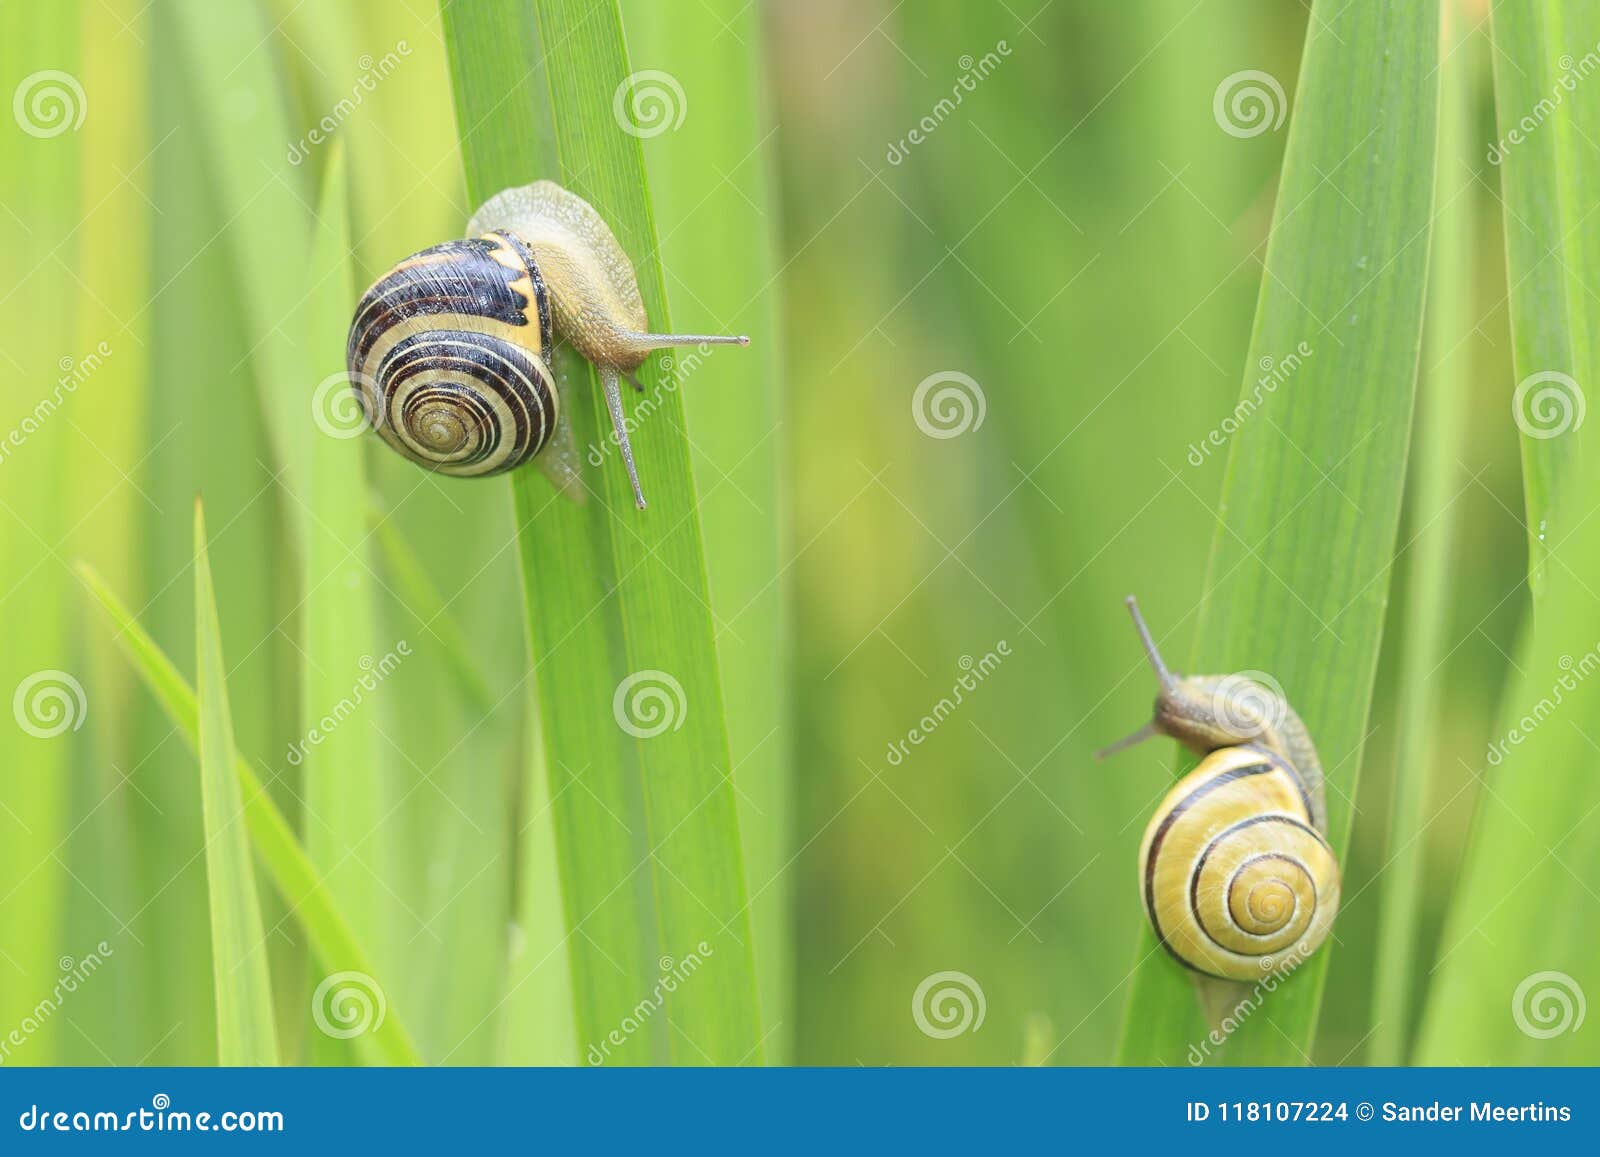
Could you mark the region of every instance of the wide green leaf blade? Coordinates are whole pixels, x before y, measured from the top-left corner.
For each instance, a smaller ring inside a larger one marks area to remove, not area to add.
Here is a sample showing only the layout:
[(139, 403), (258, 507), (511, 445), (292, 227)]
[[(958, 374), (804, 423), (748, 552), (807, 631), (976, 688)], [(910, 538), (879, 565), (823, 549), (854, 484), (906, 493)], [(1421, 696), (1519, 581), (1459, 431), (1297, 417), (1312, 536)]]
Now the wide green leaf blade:
[(1600, 23), (1600, 7), (1590, 2), (1567, 4), (1536, 0), (1493, 6), (1496, 116), (1500, 137), (1489, 148), (1489, 160), (1499, 168), (1504, 209), (1513, 359), (1519, 381), (1510, 406), (1520, 432), (1532, 586), (1537, 607), (1547, 550), (1568, 537), (1588, 508), (1581, 495), (1566, 492), (1562, 479), (1590, 436), (1583, 431), (1584, 390), (1595, 380), (1595, 312), (1585, 273), (1600, 259), (1600, 230), (1589, 217), (1600, 189), (1593, 130), (1600, 117), (1593, 99), (1571, 99), (1563, 82), (1574, 83), (1573, 62), (1595, 48), (1591, 34)]
[(790, 777), (788, 591), (781, 575), (780, 541), (790, 519), (780, 468), (786, 456), (781, 409), (780, 300), (774, 237), (779, 215), (765, 149), (769, 137), (762, 121), (761, 12), (743, 0), (714, 0), (671, 7), (646, 0), (622, 0), (631, 56), (642, 71), (633, 92), (637, 100), (681, 82), (683, 117), (668, 131), (654, 131), (668, 122), (649, 120), (642, 138), (671, 314), (701, 330), (749, 334), (750, 349), (675, 350), (671, 380), (683, 397), (703, 531), (734, 778), (737, 783), (767, 1058), (778, 1063), (788, 1054), (793, 1020), (790, 970), (793, 966)]
[(1580, 1030), (1585, 996), (1600, 990), (1600, 904), (1595, 866), (1600, 860), (1600, 748), (1592, 723), (1600, 714), (1600, 603), (1593, 577), (1600, 568), (1600, 463), (1594, 421), (1583, 418), (1600, 373), (1595, 339), (1600, 323), (1588, 272), (1600, 266), (1600, 223), (1593, 211), (1600, 189), (1600, 107), (1582, 91), (1600, 32), (1600, 4), (1540, 2), (1493, 6), (1498, 137), (1489, 157), (1499, 168), (1506, 234), (1515, 385), (1507, 415), (1521, 431), (1532, 609), (1490, 745), (1476, 771), (1483, 781), (1466, 858), (1441, 939), (1416, 1059), (1431, 1064), (1594, 1064), (1600, 1056), (1594, 1033)]
[(1481, 68), (1463, 3), (1446, 3), (1434, 232), (1427, 306), (1427, 331), (1419, 393), (1416, 450), (1413, 454), (1408, 539), (1402, 546), (1409, 570), (1399, 642), (1400, 670), (1388, 844), (1378, 886), (1381, 896), (1380, 929), (1372, 974), (1373, 1008), (1370, 1061), (1382, 1065), (1404, 1064), (1417, 1018), (1419, 934), (1422, 917), (1428, 805), (1441, 752), (1437, 741), (1442, 721), (1443, 679), (1439, 677), (1451, 604), (1450, 568), (1455, 549), (1467, 413), (1464, 402), (1470, 367), (1466, 339), (1476, 322), (1469, 309), (1476, 253), (1475, 174), (1469, 159), (1475, 79)]
[(223, 1065), (276, 1065), (279, 1059), (264, 935), (238, 780), (232, 769), (234, 744), (226, 691), (226, 675), (202, 509), (195, 503), (195, 593), (199, 753), (218, 1041), (218, 1062)]
[[(1214, 511), (1208, 496), (1193, 496), (1218, 521), (1191, 671), (1262, 671), (1281, 685), (1317, 743), (1328, 782), (1329, 837), (1337, 852), (1346, 849), (1396, 535), (1420, 343), (1431, 212), (1437, 102), (1438, 12), (1427, 6), (1392, 0), (1354, 5), (1318, 2), (1311, 15), (1253, 333), (1244, 398), (1257, 396), (1258, 365), (1278, 365), (1299, 354), (1291, 375), (1232, 436), (1224, 495)], [(1242, 991), (1258, 1005), (1229, 1036), (1210, 1038), (1188, 975), (1164, 954), (1146, 929), (1138, 950), (1121, 1051), (1124, 1063), (1307, 1063), (1331, 943), (1269, 993)], [(1178, 625), (1178, 610), (1147, 607), (1159, 634)]]
[[(661, 400), (634, 445), (651, 508), (637, 512), (616, 454), (584, 469), (589, 501), (579, 506), (557, 497), (533, 469), (513, 476), (532, 650), (555, 820), (580, 1043), (590, 1061), (746, 1062), (759, 1060), (761, 1041), (745, 882), (705, 558), (682, 404), (657, 358), (642, 367), (640, 381)], [(634, 260), (653, 329), (669, 330), (657, 244), (638, 141), (615, 120), (614, 97), (631, 72), (615, 0), (549, 0), (531, 5), (500, 1), (442, 6), (468, 187), (473, 201), (541, 177), (555, 178), (596, 206)], [(566, 356), (556, 364), (579, 447), (603, 449), (604, 405), (589, 367)], [(657, 1002), (662, 1011), (627, 1033), (617, 1028), (642, 1001)], [(694, 980), (662, 986), (693, 959)]]

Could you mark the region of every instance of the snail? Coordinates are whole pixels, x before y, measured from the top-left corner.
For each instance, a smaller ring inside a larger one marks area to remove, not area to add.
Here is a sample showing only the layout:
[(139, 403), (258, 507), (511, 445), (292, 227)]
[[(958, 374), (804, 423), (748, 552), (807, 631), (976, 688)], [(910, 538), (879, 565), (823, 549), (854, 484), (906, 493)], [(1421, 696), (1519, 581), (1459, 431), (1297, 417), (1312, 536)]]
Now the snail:
[(1160, 943), (1183, 964), (1201, 973), (1230, 980), (1252, 980), (1304, 961), (1327, 937), (1341, 897), (1338, 863), (1327, 841), (1323, 775), (1317, 753), (1301, 720), (1280, 694), (1243, 675), (1178, 676), (1167, 668), (1132, 596), (1125, 600), (1160, 685), (1151, 723), (1096, 755), (1102, 757), (1157, 735), (1172, 737), (1204, 758), (1165, 795), (1148, 824), (1139, 852), (1139, 881), (1145, 912)]
[[(747, 336), (650, 334), (634, 268), (609, 226), (586, 200), (548, 180), (498, 192), (480, 207), (467, 226), (468, 239), (439, 244), (404, 259), (370, 287), (358, 302), (347, 342), (347, 367), (368, 422), (393, 449), (427, 469), (454, 476), (487, 476), (513, 469), (535, 458), (559, 488), (575, 497), (582, 495), (570, 435), (550, 357), (554, 338), (569, 344), (598, 368), (617, 443), (639, 508), (645, 507), (622, 407), (620, 379), (642, 388), (632, 374), (652, 351), (666, 347), (711, 344), (748, 344)], [(558, 452), (540, 455), (554, 441)]]

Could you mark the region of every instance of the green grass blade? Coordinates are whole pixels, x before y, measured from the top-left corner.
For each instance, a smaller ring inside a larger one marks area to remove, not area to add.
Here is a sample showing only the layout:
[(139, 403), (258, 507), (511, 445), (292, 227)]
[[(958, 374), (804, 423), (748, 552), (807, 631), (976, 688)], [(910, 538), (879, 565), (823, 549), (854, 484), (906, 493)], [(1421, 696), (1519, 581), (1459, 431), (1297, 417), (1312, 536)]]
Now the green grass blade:
[[(348, 970), (375, 974), (369, 958), (295, 837), (293, 830), (243, 756), (235, 751), (232, 758), (249, 835), (281, 898), (303, 928), (317, 957), (329, 972)], [(116, 638), (134, 668), (173, 723), (197, 751), (199, 744), (199, 714), (195, 693), (179, 671), (96, 572), (80, 564), (77, 575), (116, 628)], [(391, 1065), (415, 1065), (421, 1061), (391, 1000), (387, 1017), (370, 1037), (374, 1058)]]
[(1461, 2), (1445, 5), (1438, 161), (1426, 339), (1419, 395), (1410, 516), (1409, 572), (1400, 637), (1400, 666), (1392, 796), (1386, 859), (1381, 870), (1380, 929), (1372, 976), (1374, 994), (1370, 1062), (1379, 1065), (1404, 1064), (1414, 1027), (1419, 977), (1417, 936), (1422, 919), (1427, 809), (1440, 750), (1435, 740), (1443, 723), (1441, 667), (1451, 604), (1450, 569), (1456, 542), (1456, 509), (1466, 428), (1470, 346), (1466, 343), (1475, 323), (1470, 308), (1477, 231), (1474, 210), (1477, 187), (1471, 151), (1475, 86), (1480, 67), (1473, 27)]
[(1499, 169), (1504, 211), (1514, 366), (1520, 383), (1511, 408), (1520, 428), (1531, 581), (1537, 607), (1549, 544), (1565, 540), (1587, 509), (1579, 493), (1569, 505), (1561, 481), (1586, 439), (1571, 387), (1557, 380), (1535, 385), (1524, 395), (1519, 386), (1537, 374), (1561, 374), (1591, 392), (1596, 367), (1594, 314), (1583, 272), (1600, 262), (1600, 233), (1588, 219), (1600, 189), (1592, 132), (1599, 119), (1592, 99), (1566, 99), (1560, 80), (1571, 73), (1561, 62), (1591, 51), (1595, 41), (1582, 39), (1600, 23), (1595, 5), (1535, 2), (1493, 5), (1496, 118), (1500, 135), (1489, 156)]
[(768, 1059), (780, 1062), (788, 1053), (793, 1018), (790, 850), (787, 591), (780, 579), (780, 540), (790, 520), (779, 479), (785, 441), (782, 425), (777, 265), (773, 235), (779, 215), (764, 152), (760, 12), (742, 0), (719, 0), (675, 8), (644, 0), (622, 0), (630, 50), (637, 65), (665, 72), (685, 85), (686, 114), (678, 128), (644, 137), (643, 147), (667, 280), (666, 299), (673, 316), (715, 332), (747, 333), (753, 345), (703, 358), (694, 350), (678, 350), (673, 375), (680, 381), (698, 492), (732, 759), (739, 801)]
[[(759, 1061), (761, 1040), (740, 839), (703, 546), (681, 398), (655, 358), (640, 378), (662, 401), (635, 448), (652, 507), (639, 513), (615, 454), (597, 473), (589, 469), (590, 498), (582, 507), (557, 498), (534, 470), (513, 476), (532, 645), (551, 780), (581, 1047), (594, 1059), (735, 1063)], [(635, 261), (652, 326), (668, 326), (657, 245), (638, 141), (614, 121), (614, 96), (631, 71), (614, 0), (544, 0), (531, 6), (501, 2), (442, 7), (469, 193), (476, 202), (507, 186), (546, 176), (558, 179), (597, 206)], [(557, 369), (569, 385), (578, 445), (598, 446), (604, 407), (588, 367), (568, 361)], [(663, 972), (692, 954), (705, 960), (692, 982), (676, 985), (659, 1014), (619, 1044), (607, 1037), (638, 1003), (658, 991)], [(668, 693), (670, 725), (646, 739), (624, 731), (612, 704), (653, 689)], [(540, 73), (540, 42), (561, 47), (544, 55)]]
[[(143, 43), (123, 36), (124, 50), (140, 47), (151, 86), (151, 145), (142, 170), (151, 177), (151, 268), (135, 319), (148, 318), (150, 387), (141, 454), (118, 463), (145, 494), (137, 534), (142, 557), (132, 576), (120, 580), (109, 567), (104, 572), (139, 611), (140, 622), (178, 656), (193, 653), (192, 528), (183, 514), (201, 493), (225, 530), (229, 550), (213, 560), (219, 600), (227, 609), (223, 641), (235, 663), (229, 679), (233, 727), (240, 747), (257, 751), (282, 750), (298, 730), (291, 683), (296, 657), (291, 636), (275, 629), (292, 605), (293, 551), (284, 550), (282, 514), (271, 488), (276, 466), (250, 361), (241, 356), (254, 346), (235, 293), (236, 268), (222, 239), (233, 210), (219, 203), (208, 169), (215, 156), (198, 125), (218, 104), (184, 68), (172, 66), (184, 53), (177, 4), (151, 5)], [(201, 808), (187, 759), (168, 744), (172, 728), (149, 709), (140, 712), (121, 766), (137, 766), (141, 806), (127, 811), (136, 831), (130, 872), (136, 892), (155, 898), (142, 915), (140, 936), (151, 944), (196, 946), (190, 951), (157, 951), (152, 990), (137, 1037), (149, 1043), (132, 1055), (167, 1064), (212, 1055), (215, 1032), (204, 916), (207, 902), (204, 865), (190, 856), (203, 837)], [(275, 935), (270, 941), (282, 1029), (298, 1000), (286, 978), (299, 946)], [(275, 925), (279, 916), (264, 896), (263, 917)], [(244, 102), (254, 98), (234, 88), (225, 97)]]
[(525, 782), (527, 795), (517, 847), (518, 874), (514, 930), (508, 953), (508, 995), (502, 1015), (496, 1061), (508, 1065), (570, 1065), (580, 1062), (572, 1004), (572, 984), (560, 887), (561, 873), (544, 745), (537, 731), (538, 709), (534, 688), (527, 689), (527, 716), (534, 727)]
[[(1399, 514), (1421, 333), (1431, 211), (1437, 104), (1438, 13), (1428, 7), (1390, 0), (1356, 5), (1318, 2), (1311, 16), (1249, 356), (1245, 397), (1252, 395), (1257, 363), (1309, 348), (1291, 379), (1233, 436), (1192, 671), (1268, 671), (1281, 685), (1315, 737), (1328, 778), (1331, 843), (1346, 849)], [(1124, 1063), (1187, 1063), (1206, 1042), (1206, 1029), (1189, 979), (1145, 931), (1138, 951), (1121, 1050)], [(1210, 1057), (1234, 1063), (1308, 1062), (1331, 942), (1270, 995)], [(1156, 608), (1153, 619), (1171, 630), (1179, 616)]]
[(1600, 565), (1600, 462), (1593, 419), (1582, 423), (1580, 406), (1600, 379), (1595, 341), (1600, 315), (1584, 279), (1600, 260), (1600, 224), (1591, 211), (1600, 192), (1600, 108), (1567, 86), (1588, 84), (1571, 69), (1600, 39), (1600, 4), (1497, 3), (1493, 10), (1499, 177), (1504, 208), (1515, 377), (1555, 391), (1540, 405), (1535, 394), (1511, 397), (1511, 414), (1521, 431), (1533, 612), (1484, 762), (1476, 767), (1483, 781), (1466, 858), (1442, 937), (1415, 1059), (1434, 1064), (1594, 1064), (1600, 1057), (1594, 1033), (1578, 1031), (1575, 1003), (1600, 988), (1600, 913), (1595, 866), (1600, 860), (1600, 759), (1591, 724), (1600, 714), (1599, 600), (1592, 580)]
[[(307, 376), (301, 340), (289, 324), (304, 297), (304, 264), (311, 214), (301, 176), (288, 159), (288, 144), (298, 136), (289, 129), (281, 78), (267, 45), (273, 34), (262, 9), (254, 4), (218, 5), (199, 0), (175, 0), (173, 10), (195, 99), (194, 108), (206, 146), (204, 154), (224, 223), (220, 239), (230, 254), (252, 346), (242, 353), (252, 366), (274, 454), (292, 482), (304, 483), (308, 442), (305, 436)], [(289, 515), (298, 527), (302, 512), (291, 504)]]
[[(379, 962), (406, 961), (399, 921), (403, 914), (387, 880), (392, 877), (388, 852), (401, 844), (390, 833), (395, 814), (384, 766), (389, 750), (378, 722), (387, 697), (384, 682), (412, 650), (409, 640), (380, 639), (374, 619), (377, 589), (367, 556), (368, 522), (359, 497), (367, 492), (363, 441), (305, 422), (304, 491), (289, 477), (284, 488), (291, 504), (301, 509), (305, 531), (302, 588), (301, 692), (303, 736), (298, 748), (303, 785), (305, 850)], [(350, 254), (346, 177), (342, 149), (332, 146), (321, 194), (309, 265), (309, 287), (300, 316), (311, 364), (328, 368), (316, 376), (341, 391), (350, 389), (341, 372), (348, 322), (355, 300)], [(326, 1061), (345, 1056), (347, 1043), (320, 1033), (311, 1036), (313, 1055)], [(384, 972), (386, 990), (397, 985), (393, 966)]]
[[(53, 860), (70, 832), (68, 809), (74, 759), (87, 744), (95, 705), (83, 685), (89, 674), (73, 659), (60, 572), (51, 556), (74, 522), (66, 502), (72, 434), (64, 421), (49, 421), (20, 449), (11, 432), (0, 467), (0, 602), (8, 626), (0, 674), (5, 693), (19, 695), (16, 722), (0, 719), (0, 759), (10, 772), (0, 779), (0, 881), (0, 942), (13, 959), (0, 990), (0, 1023), (17, 1026), (30, 1016), (56, 967), (70, 889), (65, 873), (53, 870)], [(79, 27), (87, 15), (76, 2), (53, 5), (7, 5), (0, 45), (0, 70), (22, 111), (30, 98), (44, 100), (32, 120), (21, 111), (0, 137), (0, 261), (6, 270), (0, 294), (0, 405), (7, 434), (58, 387), (65, 359), (82, 359), (73, 327), (82, 255), (79, 146), (70, 131), (73, 121), (87, 116)], [(62, 1026), (47, 1026), (19, 1057), (26, 1064), (51, 1064), (69, 1032)], [(58, 72), (70, 76), (72, 89), (60, 82)]]
[[(58, 552), (92, 561), (124, 587), (133, 585), (148, 548), (144, 516), (147, 492), (127, 483), (125, 464), (141, 460), (150, 445), (148, 356), (153, 174), (145, 162), (153, 144), (148, 58), (131, 46), (148, 44), (149, 15), (123, 3), (114, 19), (81, 21), (83, 73), (117, 94), (115, 102), (100, 102), (81, 128), (81, 205), (96, 206), (77, 226), (78, 253), (118, 252), (118, 261), (102, 263), (92, 284), (82, 285), (74, 352), (92, 367), (96, 404), (74, 409), (65, 501), (80, 515)], [(105, 912), (140, 913), (136, 930), (145, 947), (132, 942), (105, 985), (85, 986), (74, 1003), (75, 1024), (116, 1026), (116, 1032), (66, 1033), (57, 1064), (99, 1064), (138, 1040), (154, 1041), (178, 1020), (201, 1041), (202, 1055), (211, 1056), (215, 1039), (210, 1012), (210, 959), (202, 944), (198, 984), (187, 983), (186, 968), (158, 964), (152, 948), (171, 942), (159, 931), (139, 875), (142, 849), (132, 808), (96, 806), (122, 790), (127, 745), (152, 708), (109, 636), (99, 631), (80, 632), (83, 683), (93, 689), (96, 725), (74, 780), (79, 786), (65, 859), (80, 888), (68, 908), (67, 943), (97, 943), (105, 933)], [(148, 1063), (161, 1063), (146, 1045), (135, 1053)], [(181, 903), (182, 888), (173, 887), (162, 899)], [(183, 909), (203, 919), (204, 900)], [(179, 1009), (163, 999), (168, 992), (182, 996)], [(186, 836), (172, 845), (195, 846)], [(198, 797), (188, 800), (198, 814)]]
[(217, 1009), (218, 1062), (223, 1065), (276, 1065), (279, 1061), (264, 933), (246, 829), (240, 822), (243, 810), (240, 786), (232, 770), (234, 743), (226, 691), (226, 675), (202, 509), (195, 503), (195, 593), (199, 751), (215, 997)]
[[(512, 484), (518, 526), (526, 538), (536, 527), (551, 545), (539, 558), (526, 546), (519, 552), (529, 590), (525, 602), (549, 779), (565, 928), (562, 938), (519, 977), (519, 989), (539, 982), (560, 966), (552, 958), (562, 951), (568, 955), (578, 1045), (607, 1044), (606, 1036), (647, 990), (642, 981), (658, 954), (649, 884), (638, 868), (644, 853), (641, 791), (626, 737), (606, 714), (576, 708), (606, 700), (615, 686), (607, 659), (618, 651), (616, 617), (605, 603), (615, 566), (606, 547), (606, 514), (594, 500), (580, 507), (555, 498), (539, 481), (516, 474)], [(469, 190), (476, 196), (551, 171), (538, 163), (554, 146), (534, 147), (552, 134), (531, 5), (442, 7)], [(668, 1057), (667, 1039), (657, 1023), (647, 1023), (601, 1057), (623, 1063), (659, 1063)], [(597, 427), (593, 411), (581, 402), (567, 408), (575, 428), (592, 440)], [(557, 362), (557, 371), (570, 376), (575, 369)], [(495, 110), (489, 120), (473, 111)], [(505, 86), (512, 99), (499, 99)]]

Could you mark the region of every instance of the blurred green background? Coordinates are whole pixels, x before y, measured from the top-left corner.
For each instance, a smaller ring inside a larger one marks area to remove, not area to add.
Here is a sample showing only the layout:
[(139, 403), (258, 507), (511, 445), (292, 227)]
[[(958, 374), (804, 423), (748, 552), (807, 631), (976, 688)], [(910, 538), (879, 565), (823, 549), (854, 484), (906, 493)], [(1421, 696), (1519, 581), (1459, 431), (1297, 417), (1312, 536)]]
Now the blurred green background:
[[(766, 391), (777, 417), (746, 468), (777, 473), (780, 501), (741, 516), (775, 544), (776, 571), (745, 578), (783, 690), (780, 732), (749, 737), (776, 785), (744, 843), (765, 908), (754, 931), (787, 941), (763, 994), (768, 1060), (816, 1064), (1105, 1064), (1116, 1054), (1140, 916), (1132, 863), (1148, 815), (1173, 774), (1165, 744), (1098, 765), (1090, 753), (1146, 719), (1153, 688), (1118, 600), (1132, 590), (1180, 663), (1188, 657), (1226, 455), (1189, 456), (1238, 399), (1286, 132), (1225, 134), (1212, 113), (1219, 80), (1255, 68), (1294, 93), (1309, 9), (1265, 0), (777, 2), (711, 5), (710, 35), (752, 61), (760, 143), (736, 170), (704, 172), (705, 202), (655, 204), (663, 236), (700, 214), (745, 213), (775, 253), (780, 380), (743, 381), (730, 353), (716, 378), (687, 382), (691, 422), (711, 389)], [(0, 96), (47, 68), (75, 77), (81, 122), (41, 136), (11, 117), (0, 132), (0, 431), (17, 430), (0, 463), (0, 691), (42, 670), (68, 672), (84, 690), (81, 726), (50, 739), (11, 729), (0, 745), (0, 1034), (30, 1017), (64, 968), (106, 943), (108, 962), (5, 1056), (11, 1064), (210, 1064), (217, 1047), (194, 757), (140, 685), (70, 567), (92, 563), (184, 671), (192, 673), (191, 499), (206, 501), (237, 740), (293, 818), (304, 790), (284, 754), (305, 732), (303, 617), (290, 441), (318, 437), (306, 400), (337, 363), (300, 382), (275, 378), (274, 346), (298, 333), (265, 287), (298, 284), (331, 145), (304, 142), (345, 93), (363, 93), (335, 127), (349, 173), (355, 279), (363, 285), (405, 254), (460, 234), (469, 211), (439, 12), (426, 2), (228, 0), (235, 35), (209, 37), (202, 7), (168, 0), (75, 0), (41, 14), (25, 0), (2, 0)], [(577, 1060), (559, 977), (507, 992), (526, 938), (520, 835), (538, 765), (530, 695), (510, 695), (528, 664), (509, 487), (425, 476), (368, 438), (360, 444), (375, 507), (401, 545), (371, 540), (378, 635), (414, 649), (372, 703), (396, 810), (344, 872), (384, 911), (383, 983), (430, 1063)], [(1475, 148), (1445, 181), (1472, 213), (1459, 451), (1444, 662), (1428, 675), (1444, 706), (1432, 741), (1416, 983), (1455, 948), (1442, 929), (1528, 594), (1516, 428), (1503, 415), (1511, 368), (1497, 177)], [(1315, 1061), (1365, 1062), (1394, 761), (1395, 620), (1409, 570), (1400, 550)], [(293, 917), (261, 887), (285, 1056), (330, 1059), (304, 1011), (316, 981)], [(912, 994), (938, 971), (966, 973), (986, 1002), (982, 1029), (943, 1040), (918, 1029)], [(1467, 4), (1471, 137), (1494, 138), (1486, 11)], [(682, 75), (688, 131), (713, 133), (738, 110)], [(623, 5), (632, 66), (650, 68), (669, 30)], [(984, 676), (922, 742), (898, 747), (974, 669)], [(395, 553), (409, 552), (448, 614), (421, 613)], [(671, 131), (644, 142), (647, 170), (674, 163)], [(692, 280), (672, 321), (695, 329)], [(958, 392), (939, 429), (930, 390)], [(737, 474), (701, 517), (740, 500)], [(1600, 865), (1575, 858), (1571, 870), (1600, 888)]]

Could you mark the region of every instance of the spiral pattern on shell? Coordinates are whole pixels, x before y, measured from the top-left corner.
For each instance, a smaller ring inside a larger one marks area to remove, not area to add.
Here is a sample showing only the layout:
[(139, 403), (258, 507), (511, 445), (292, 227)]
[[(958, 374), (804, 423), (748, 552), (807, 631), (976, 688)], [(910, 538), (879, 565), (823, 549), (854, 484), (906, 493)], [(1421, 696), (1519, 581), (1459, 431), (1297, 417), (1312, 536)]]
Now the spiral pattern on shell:
[(454, 476), (484, 476), (512, 469), (532, 459), (554, 434), (559, 399), (546, 359), (552, 341), (550, 307), (541, 275), (527, 246), (512, 234), (498, 232), (429, 248), (399, 263), (362, 296), (352, 322), (347, 348), (348, 371), (368, 422), (391, 447), (420, 466)]
[(1147, 828), (1140, 853), (1140, 885), (1148, 917), (1162, 945), (1187, 966), (1218, 977), (1250, 981), (1303, 960), (1324, 941), (1338, 908), (1340, 884), (1337, 860), (1316, 827), (1306, 784), (1288, 761), (1251, 744), (1213, 751), (1166, 795)]

